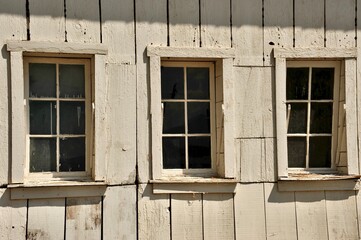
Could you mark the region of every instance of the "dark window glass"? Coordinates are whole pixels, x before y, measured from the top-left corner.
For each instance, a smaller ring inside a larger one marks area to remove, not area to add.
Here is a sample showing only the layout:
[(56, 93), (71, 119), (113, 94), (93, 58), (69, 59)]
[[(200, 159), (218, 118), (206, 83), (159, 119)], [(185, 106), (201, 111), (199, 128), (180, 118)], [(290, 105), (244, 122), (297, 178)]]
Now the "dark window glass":
[(161, 95), (162, 99), (184, 99), (184, 69), (180, 67), (161, 67)]
[(71, 102), (65, 101), (67, 102), (60, 102), (60, 133), (63, 134), (85, 134), (85, 103), (83, 102)]
[(306, 138), (304, 137), (288, 137), (288, 166), (292, 168), (302, 168), (306, 167)]
[(81, 138), (61, 138), (60, 141), (60, 165), (59, 169), (61, 172), (84, 171), (85, 171), (85, 138), (83, 137)]
[(189, 137), (188, 139), (189, 163), (189, 168), (211, 168), (211, 144), (210, 137)]
[(331, 100), (333, 99), (334, 74), (334, 69), (332, 68), (313, 68), (312, 71), (311, 93), (311, 99), (314, 100), (326, 99)]
[(188, 102), (188, 133), (194, 134), (197, 133), (210, 133), (210, 104), (207, 102)]
[(30, 172), (45, 172), (56, 171), (56, 138), (30, 138)]
[(54, 64), (31, 63), (30, 63), (29, 66), (29, 97), (35, 97), (39, 98), (44, 97), (56, 97), (56, 65)]
[(289, 105), (291, 106), (291, 107), (289, 119), (288, 133), (306, 133), (307, 131), (307, 104), (305, 103), (293, 103)]
[(314, 168), (330, 168), (331, 166), (331, 137), (310, 137), (309, 141), (310, 145), (309, 158), (309, 167)]
[(286, 92), (286, 96), (287, 100), (304, 100), (308, 99), (308, 87), (309, 69), (307, 68), (287, 68)]
[(59, 65), (59, 81), (60, 87), (59, 89), (60, 93), (60, 97), (65, 98), (85, 98), (85, 76), (84, 65)]
[(166, 169), (184, 169), (185, 167), (185, 139), (182, 137), (163, 137), (163, 168)]
[(185, 133), (185, 128), (184, 107), (184, 103), (174, 103), (166, 102), (162, 104), (164, 104), (163, 121), (163, 133), (167, 134), (174, 133)]
[(30, 123), (30, 134), (56, 134), (56, 102), (54, 101), (29, 101)]
[(333, 111), (332, 113), (333, 107), (333, 103), (312, 103), (311, 105), (310, 132), (313, 133), (332, 133), (332, 117)]
[(210, 98), (209, 87), (209, 68), (187, 68), (187, 98), (190, 99), (208, 99)]

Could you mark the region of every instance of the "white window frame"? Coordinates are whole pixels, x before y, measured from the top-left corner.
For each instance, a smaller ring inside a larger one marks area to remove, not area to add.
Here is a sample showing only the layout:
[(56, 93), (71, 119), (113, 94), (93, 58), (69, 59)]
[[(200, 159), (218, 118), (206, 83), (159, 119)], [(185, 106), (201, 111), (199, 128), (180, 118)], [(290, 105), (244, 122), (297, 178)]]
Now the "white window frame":
[(106, 100), (105, 63), (105, 56), (107, 53), (107, 48), (100, 44), (85, 44), (65, 43), (12, 41), (7, 43), (7, 49), (10, 53), (11, 94), (12, 101), (11, 104), (11, 115), (12, 119), (11, 130), (12, 155), (11, 162), (11, 184), (24, 184), (30, 181), (43, 181), (48, 180), (52, 181), (61, 180), (69, 180), (68, 178), (60, 177), (48, 176), (36, 178), (29, 178), (27, 166), (27, 136), (28, 132), (27, 127), (27, 107), (26, 84), (24, 72), (24, 57), (33, 56), (56, 57), (63, 58), (67, 57), (88, 58), (91, 62), (91, 78), (94, 98), (92, 104), (92, 128), (94, 128), (92, 139), (94, 143), (94, 148), (92, 156), (87, 157), (87, 161), (90, 161), (93, 167), (88, 176), (71, 177), (72, 181), (80, 179), (90, 181), (105, 181), (105, 171), (106, 167), (105, 156), (106, 151), (105, 146), (106, 139), (105, 122), (104, 114), (105, 115)]
[[(235, 52), (233, 48), (200, 48), (178, 47), (147, 46), (147, 54), (150, 59), (150, 81), (151, 103), (151, 120), (152, 126), (151, 130), (152, 170), (152, 180), (164, 179), (169, 176), (163, 168), (162, 153), (162, 118), (161, 95), (161, 60), (187, 61), (197, 62), (198, 61), (214, 61), (219, 60), (221, 61), (223, 84), (223, 106), (224, 128), (224, 160), (214, 165), (217, 173), (216, 177), (232, 179), (236, 177), (235, 145), (234, 134), (234, 97), (233, 76), (232, 71)], [(194, 177), (190, 173), (189, 177)]]
[(287, 118), (286, 89), (286, 81), (287, 61), (300, 61), (304, 60), (317, 61), (325, 61), (336, 60), (343, 61), (345, 65), (345, 103), (346, 125), (347, 157), (347, 175), (355, 175), (359, 174), (359, 163), (357, 141), (357, 118), (356, 95), (356, 68), (357, 48), (351, 48), (343, 49), (335, 48), (274, 48), (276, 83), (276, 122), (277, 144), (278, 178), (280, 180), (289, 178), (292, 171), (288, 168), (287, 139)]

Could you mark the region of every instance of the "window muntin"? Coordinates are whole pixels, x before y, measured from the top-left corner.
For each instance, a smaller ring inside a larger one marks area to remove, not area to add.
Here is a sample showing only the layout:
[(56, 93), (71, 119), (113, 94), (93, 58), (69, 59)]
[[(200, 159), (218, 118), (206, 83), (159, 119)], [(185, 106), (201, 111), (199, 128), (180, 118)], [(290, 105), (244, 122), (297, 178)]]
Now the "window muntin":
[(320, 171), (324, 170), (328, 171), (336, 168), (335, 163), (337, 144), (337, 138), (338, 102), (340, 74), (340, 63), (336, 61), (321, 62), (315, 61), (305, 61), (299, 62), (287, 61), (286, 85), (287, 129), (288, 167), (293, 170)]
[(163, 61), (161, 69), (161, 98), (163, 118), (162, 135), (162, 147), (163, 169), (169, 173), (208, 173), (214, 171), (215, 145), (215, 107), (214, 64), (210, 62), (167, 62)]
[(91, 175), (91, 141), (90, 137), (91, 127), (91, 100), (90, 59), (52, 58), (28, 57), (24, 58), (25, 90), (25, 95), (27, 103), (27, 116), (28, 121), (27, 132), (27, 165), (25, 173), (35, 177), (82, 177)]

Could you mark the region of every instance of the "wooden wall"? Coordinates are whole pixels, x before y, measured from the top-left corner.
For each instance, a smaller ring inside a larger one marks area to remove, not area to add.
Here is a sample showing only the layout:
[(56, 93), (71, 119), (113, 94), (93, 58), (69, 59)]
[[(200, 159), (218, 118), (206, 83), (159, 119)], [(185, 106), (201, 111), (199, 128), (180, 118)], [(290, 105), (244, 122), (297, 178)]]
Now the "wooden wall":
[[(344, 47), (361, 46), (358, 39), (361, 9), (357, 0), (187, 0), (51, 0), (0, 0), (0, 187), (0, 239), (112, 239), (306, 239), (360, 239), (361, 195), (356, 191), (278, 192), (276, 179), (274, 63), (272, 53), (273, 47)], [(98, 197), (10, 200), (10, 191), (7, 187), (11, 163), (11, 107), (9, 68), (9, 55), (4, 44), (8, 40), (102, 43), (108, 46), (109, 51), (106, 68), (107, 100), (106, 130), (107, 138), (107, 176), (108, 186), (104, 195)], [(166, 194), (154, 195), (152, 190), (150, 156), (149, 63), (145, 50), (147, 45), (205, 47), (233, 47), (237, 50), (233, 70), (235, 86), (236, 116), (237, 174), (240, 180), (235, 194)], [(358, 106), (361, 106), (361, 94), (357, 94)], [(361, 127), (361, 110), (357, 121)], [(361, 155), (361, 139), (359, 139), (359, 150)]]

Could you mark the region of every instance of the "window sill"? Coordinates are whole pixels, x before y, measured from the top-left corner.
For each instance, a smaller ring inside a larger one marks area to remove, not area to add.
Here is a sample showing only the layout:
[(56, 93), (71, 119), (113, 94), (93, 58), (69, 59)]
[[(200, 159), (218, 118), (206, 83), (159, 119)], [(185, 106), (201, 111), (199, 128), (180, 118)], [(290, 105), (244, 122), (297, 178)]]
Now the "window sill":
[(11, 199), (35, 199), (54, 198), (77, 197), (87, 197), (100, 196), (104, 195), (107, 186), (105, 182), (79, 181), (51, 181), (47, 182), (29, 182), (22, 184), (11, 184), (7, 186), (11, 191)]
[(153, 193), (156, 194), (194, 193), (234, 193), (236, 188), (237, 182), (235, 179), (211, 178), (182, 177), (171, 177), (167, 178), (163, 178), (149, 181), (153, 184)]
[(288, 177), (283, 177), (279, 179), (278, 184), (278, 191), (321, 191), (326, 190), (330, 191), (343, 190), (360, 190), (360, 175), (350, 175), (328, 174), (310, 174), (290, 173)]

